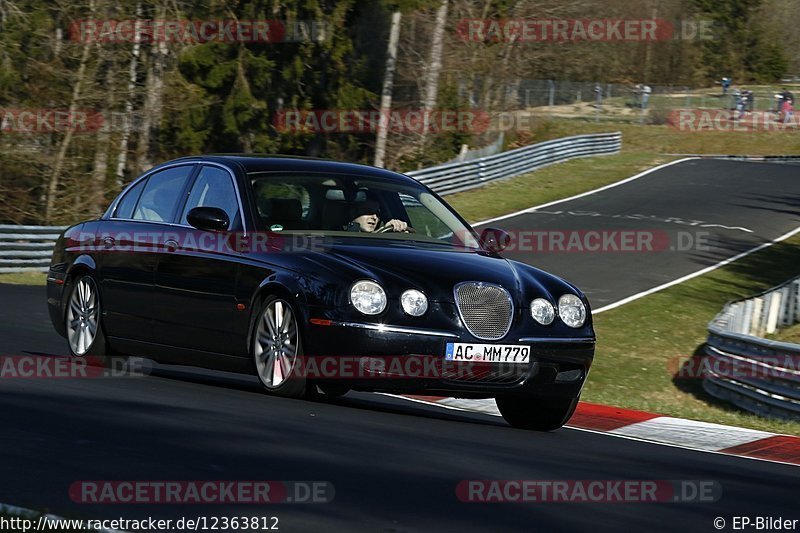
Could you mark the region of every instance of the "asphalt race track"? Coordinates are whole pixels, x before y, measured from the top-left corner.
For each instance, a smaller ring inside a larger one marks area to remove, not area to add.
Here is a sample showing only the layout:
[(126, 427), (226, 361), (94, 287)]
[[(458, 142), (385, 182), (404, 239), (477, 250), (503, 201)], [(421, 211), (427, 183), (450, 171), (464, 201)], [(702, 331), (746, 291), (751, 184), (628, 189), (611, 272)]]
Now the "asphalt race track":
[[(511, 429), (496, 417), (448, 410), (381, 395), (353, 393), (330, 403), (289, 400), (263, 395), (255, 378), (159, 365), (146, 377), (81, 379), (0, 379), (0, 502), (72, 517), (101, 518), (276, 516), (281, 531), (703, 531), (715, 531), (713, 520), (722, 516), (730, 526), (733, 516), (800, 518), (797, 505), (800, 483), (798, 467), (668, 447), (570, 429), (541, 434)], [(543, 209), (562, 214), (535, 213), (501, 221), (506, 228), (684, 230), (684, 225), (612, 217), (627, 213), (698, 220), (750, 229), (753, 233), (717, 228), (703, 228), (726, 240), (710, 251), (678, 253), (595, 254), (588, 262), (584, 254), (537, 255), (534, 264), (559, 272), (588, 290), (596, 307), (688, 273), (776, 237), (799, 225), (800, 183), (795, 166), (699, 161), (678, 165), (607, 191)], [(327, 481), (335, 487), (335, 499), (327, 504), (233, 505), (96, 505), (75, 503), (70, 499), (69, 486), (80, 480), (252, 480)], [(462, 503), (455, 495), (460, 480), (702, 480), (716, 482), (722, 491), (719, 501), (702, 503)], [(46, 316), (44, 288), (0, 286), (0, 354), (46, 357), (66, 354), (65, 341), (52, 331)], [(590, 219), (567, 212), (591, 211), (601, 214)]]
[[(717, 160), (691, 160), (668, 167), (616, 187), (493, 222), (487, 225), (505, 229), (520, 237), (511, 242), (517, 246), (507, 256), (555, 273), (579, 286), (588, 296), (595, 310), (630, 296), (684, 276), (771, 241), (800, 226), (800, 167), (795, 165)], [(583, 234), (598, 230), (604, 237), (619, 232), (631, 232), (634, 245), (622, 252), (621, 238), (610, 241), (584, 239)], [(572, 234), (580, 237), (575, 246), (567, 247)], [(589, 251), (590, 247), (600, 244), (599, 251)], [(563, 244), (554, 240), (563, 235)]]

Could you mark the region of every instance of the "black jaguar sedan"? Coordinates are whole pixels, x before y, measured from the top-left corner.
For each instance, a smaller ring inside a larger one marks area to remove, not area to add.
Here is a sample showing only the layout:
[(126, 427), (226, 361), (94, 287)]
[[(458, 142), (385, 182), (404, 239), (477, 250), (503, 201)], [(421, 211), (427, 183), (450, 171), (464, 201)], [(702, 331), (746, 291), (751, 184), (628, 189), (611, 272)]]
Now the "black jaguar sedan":
[(500, 256), (511, 236), (496, 228), (477, 233), (435, 193), (410, 177), (377, 168), (338, 162), (296, 158), (228, 155), (181, 158), (155, 167), (131, 183), (100, 218), (69, 227), (57, 241), (48, 278), (48, 301), (51, 320), (74, 356), (142, 356), (162, 362), (255, 373), (268, 392), (285, 396), (337, 396), (353, 390), (495, 399), (501, 413), (512, 426), (548, 431), (562, 426), (573, 413), (593, 359), (595, 339), (588, 302), (577, 288), (556, 276)]

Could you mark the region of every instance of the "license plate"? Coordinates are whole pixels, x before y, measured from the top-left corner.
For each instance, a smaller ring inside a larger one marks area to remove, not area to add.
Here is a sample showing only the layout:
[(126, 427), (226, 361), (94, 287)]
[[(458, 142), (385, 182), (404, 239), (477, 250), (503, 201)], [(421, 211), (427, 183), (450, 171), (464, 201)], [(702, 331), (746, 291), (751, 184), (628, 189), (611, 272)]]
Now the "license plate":
[(528, 363), (530, 359), (530, 346), (512, 345), (476, 344), (466, 343), (447, 343), (445, 357), (446, 361), (467, 362), (512, 363), (522, 364)]

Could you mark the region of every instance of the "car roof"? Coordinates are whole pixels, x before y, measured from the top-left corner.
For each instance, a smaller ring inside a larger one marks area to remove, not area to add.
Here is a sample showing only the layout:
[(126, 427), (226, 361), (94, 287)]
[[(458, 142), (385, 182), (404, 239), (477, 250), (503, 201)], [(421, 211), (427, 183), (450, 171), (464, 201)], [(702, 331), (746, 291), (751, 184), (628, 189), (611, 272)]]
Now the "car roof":
[(229, 165), (239, 165), (247, 173), (270, 172), (316, 172), (331, 173), (390, 180), (400, 182), (420, 183), (412, 178), (399, 173), (371, 166), (309, 157), (297, 156), (253, 154), (208, 154), (206, 155), (185, 157), (173, 160), (168, 163), (187, 161), (205, 161)]

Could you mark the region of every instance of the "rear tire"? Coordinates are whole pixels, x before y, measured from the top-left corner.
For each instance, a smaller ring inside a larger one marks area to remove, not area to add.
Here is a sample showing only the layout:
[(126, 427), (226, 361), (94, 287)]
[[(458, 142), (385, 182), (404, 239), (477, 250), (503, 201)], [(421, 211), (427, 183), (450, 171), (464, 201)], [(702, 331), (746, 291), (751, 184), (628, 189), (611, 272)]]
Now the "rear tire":
[(284, 397), (297, 398), (304, 397), (306, 392), (306, 378), (302, 375), (298, 375), (299, 367), (302, 360), (302, 343), (297, 316), (291, 303), (275, 295), (271, 295), (265, 299), (254, 324), (251, 350), (258, 378), (269, 393)]
[(91, 275), (78, 275), (72, 279), (68, 292), (69, 296), (64, 317), (68, 349), (73, 357), (96, 357), (99, 365), (104, 365), (107, 359), (108, 349), (101, 322), (102, 310), (98, 285)]
[(505, 420), (514, 428), (541, 431), (550, 431), (560, 428), (568, 421), (575, 411), (579, 398), (545, 398), (510, 396), (501, 396), (496, 398), (497, 407)]

